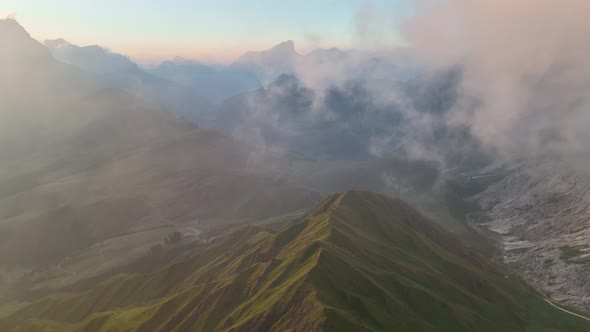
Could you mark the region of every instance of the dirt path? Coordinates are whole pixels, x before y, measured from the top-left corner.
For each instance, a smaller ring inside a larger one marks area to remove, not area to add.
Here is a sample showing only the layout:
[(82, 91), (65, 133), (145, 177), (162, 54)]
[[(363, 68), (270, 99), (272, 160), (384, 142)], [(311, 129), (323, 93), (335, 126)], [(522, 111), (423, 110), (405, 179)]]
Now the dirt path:
[(69, 274), (69, 276), (63, 278), (61, 281), (62, 284), (65, 284), (67, 280), (68, 280), (78, 275), (76, 272), (68, 270), (62, 268), (62, 263), (59, 263), (57, 266), (58, 271), (63, 272)]
[(581, 318), (585, 320), (590, 321), (590, 318), (588, 318), (579, 314), (569, 311), (558, 306), (553, 303), (549, 300), (548, 299), (544, 299), (546, 302), (555, 308), (562, 311), (575, 316)]

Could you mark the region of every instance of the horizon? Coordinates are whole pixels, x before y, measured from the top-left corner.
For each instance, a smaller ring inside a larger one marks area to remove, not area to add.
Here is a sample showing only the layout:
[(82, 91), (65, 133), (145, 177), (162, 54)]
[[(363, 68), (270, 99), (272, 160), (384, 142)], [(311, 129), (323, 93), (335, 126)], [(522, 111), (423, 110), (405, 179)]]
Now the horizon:
[(403, 43), (397, 27), (412, 14), (413, 2), (406, 0), (358, 0), (311, 2), (303, 4), (292, 0), (271, 4), (265, 0), (248, 3), (232, 0), (225, 0), (214, 4), (203, 1), (174, 0), (172, 4), (138, 4), (132, 0), (119, 2), (111, 0), (93, 4), (82, 1), (61, 0), (55, 1), (36, 1), (8, 0), (0, 4), (0, 18), (14, 18), (38, 41), (61, 39), (78, 46), (98, 45), (115, 53), (124, 54), (137, 63), (143, 65), (154, 65), (179, 57), (205, 63), (228, 64), (249, 51), (267, 50), (285, 41), (291, 40), (295, 43), (298, 53), (305, 54), (315, 49), (338, 48), (342, 49), (381, 50)]
[(330, 47), (324, 47), (312, 48), (302, 51), (298, 50), (296, 41), (290, 39), (278, 42), (275, 44), (263, 49), (251, 49), (239, 54), (233, 58), (227, 58), (228, 62), (215, 62), (207, 61), (207, 59), (191, 58), (187, 58), (179, 55), (175, 55), (169, 58), (164, 58), (154, 62), (140, 62), (127, 54), (121, 53), (99, 44), (94, 44), (80, 45), (72, 42), (64, 38), (46, 39), (39, 39), (32, 35), (25, 25), (20, 22), (17, 17), (9, 16), (0, 17), (0, 21), (12, 20), (13, 21), (20, 26), (35, 40), (45, 47), (47, 47), (46, 43), (53, 41), (62, 41), (73, 46), (84, 48), (87, 47), (98, 47), (112, 54), (116, 54), (124, 56), (128, 58), (134, 63), (143, 67), (154, 67), (169, 61), (192, 61), (207, 65), (229, 65), (248, 53), (258, 53), (268, 51), (281, 45), (287, 43), (292, 43), (295, 52), (301, 56), (305, 56), (319, 50), (337, 50), (349, 52), (350, 51), (358, 51), (362, 52), (363, 50), (354, 48)]

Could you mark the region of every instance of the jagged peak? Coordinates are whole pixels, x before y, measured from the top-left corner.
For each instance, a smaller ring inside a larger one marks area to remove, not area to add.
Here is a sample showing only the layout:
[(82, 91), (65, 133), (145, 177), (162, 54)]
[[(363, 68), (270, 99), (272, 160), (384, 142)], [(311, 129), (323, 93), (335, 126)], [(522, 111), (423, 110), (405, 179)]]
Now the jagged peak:
[(277, 60), (280, 59), (282, 60), (294, 57), (300, 55), (296, 52), (294, 42), (291, 40), (289, 40), (284, 42), (280, 43), (269, 49), (264, 51), (251, 51), (247, 52), (236, 60), (233, 64), (239, 64), (243, 62), (255, 61), (258, 57), (269, 58)]
[(278, 44), (269, 50), (270, 51), (277, 51), (289, 53), (295, 53), (295, 46), (294, 41), (290, 40), (288, 40)]
[(355, 203), (360, 203), (375, 200), (383, 201), (384, 199), (392, 201), (400, 201), (384, 195), (367, 191), (356, 189), (352, 189), (345, 192), (330, 195), (330, 196), (320, 203), (308, 213), (308, 216), (317, 216), (331, 211), (343, 205), (355, 205)]

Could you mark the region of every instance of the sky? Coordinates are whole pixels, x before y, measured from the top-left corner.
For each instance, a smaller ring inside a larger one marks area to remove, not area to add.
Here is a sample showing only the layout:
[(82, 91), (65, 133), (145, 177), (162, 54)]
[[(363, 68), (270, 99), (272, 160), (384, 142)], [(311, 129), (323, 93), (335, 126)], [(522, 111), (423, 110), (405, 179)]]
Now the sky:
[(227, 63), (249, 50), (261, 50), (269, 48), (285, 40), (294, 40), (298, 50), (303, 53), (318, 47), (362, 48), (377, 47), (385, 43), (399, 42), (395, 25), (412, 13), (412, 0), (165, 0), (1, 0), (0, 5), (0, 17), (13, 16), (38, 40), (62, 38), (81, 46), (98, 44), (115, 52), (122, 53), (141, 63), (155, 63), (178, 56), (212, 62)]

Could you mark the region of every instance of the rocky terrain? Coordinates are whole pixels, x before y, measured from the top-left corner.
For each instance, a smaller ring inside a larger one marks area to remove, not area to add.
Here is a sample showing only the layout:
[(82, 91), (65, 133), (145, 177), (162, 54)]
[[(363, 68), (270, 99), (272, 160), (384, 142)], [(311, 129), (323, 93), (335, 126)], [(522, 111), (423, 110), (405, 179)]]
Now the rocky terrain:
[(499, 239), (502, 259), (506, 263), (513, 266), (523, 278), (543, 293), (561, 303), (586, 311), (590, 310), (590, 210), (590, 177), (585, 176), (583, 172), (573, 170), (562, 163), (550, 160), (522, 165), (501, 180), (490, 186), (474, 198), (487, 214), (484, 218), (471, 216), (471, 222), (477, 224)]

